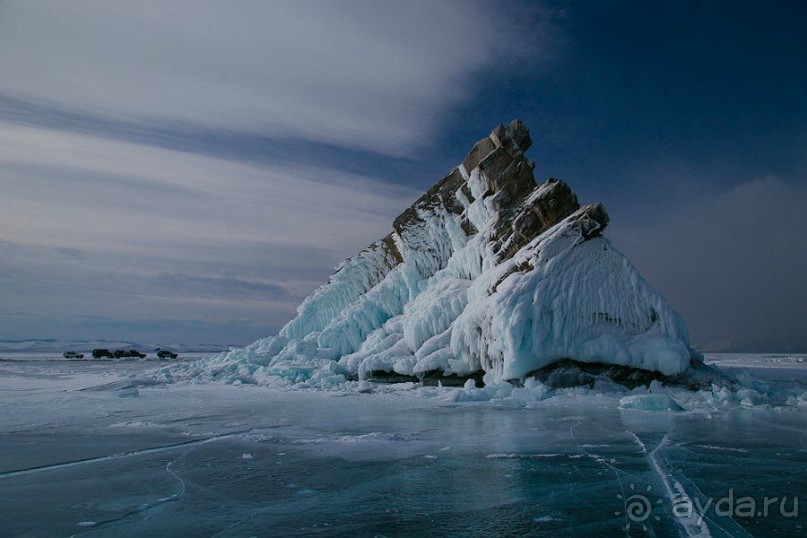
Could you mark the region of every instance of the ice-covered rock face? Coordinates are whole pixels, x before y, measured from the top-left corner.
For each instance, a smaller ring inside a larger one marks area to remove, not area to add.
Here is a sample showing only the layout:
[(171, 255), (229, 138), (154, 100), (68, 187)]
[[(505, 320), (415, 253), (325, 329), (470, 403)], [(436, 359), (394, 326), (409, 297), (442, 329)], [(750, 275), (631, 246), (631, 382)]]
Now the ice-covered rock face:
[(474, 145), (467, 158), (393, 221), (393, 232), (339, 266), (333, 276), (298, 307), (298, 315), (275, 336), (247, 347), (249, 360), (267, 367), (273, 374), (300, 379), (315, 377), (366, 378), (380, 371), (410, 376), (486, 374), (488, 380), (515, 379), (563, 359), (627, 366), (673, 375), (686, 370), (692, 357), (683, 320), (602, 235), (609, 218), (601, 204), (581, 206), (566, 183), (552, 178), (536, 186), (532, 162), (523, 155), (532, 143), (528, 130), (519, 119), (500, 127)]

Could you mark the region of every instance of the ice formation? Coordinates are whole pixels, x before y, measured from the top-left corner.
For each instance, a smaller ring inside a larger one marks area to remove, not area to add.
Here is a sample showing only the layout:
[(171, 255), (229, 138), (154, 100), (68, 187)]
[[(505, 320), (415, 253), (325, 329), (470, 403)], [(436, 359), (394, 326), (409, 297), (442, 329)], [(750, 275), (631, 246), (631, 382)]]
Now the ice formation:
[(333, 277), (298, 306), (298, 315), (276, 335), (216, 359), (218, 367), (252, 376), (258, 373), (298, 381), (340, 382), (349, 379), (367, 379), (382, 373), (405, 378), (484, 376), (487, 383), (516, 379), (564, 359), (629, 367), (672, 376), (684, 372), (699, 355), (690, 349), (684, 321), (602, 234), (609, 220), (601, 204), (580, 206), (576, 196), (564, 182), (552, 178), (536, 186), (532, 163), (523, 153), (532, 145), (528, 129), (519, 119), (506, 126), (499, 126), (477, 143), (463, 161), (393, 221), (393, 232), (337, 267)]

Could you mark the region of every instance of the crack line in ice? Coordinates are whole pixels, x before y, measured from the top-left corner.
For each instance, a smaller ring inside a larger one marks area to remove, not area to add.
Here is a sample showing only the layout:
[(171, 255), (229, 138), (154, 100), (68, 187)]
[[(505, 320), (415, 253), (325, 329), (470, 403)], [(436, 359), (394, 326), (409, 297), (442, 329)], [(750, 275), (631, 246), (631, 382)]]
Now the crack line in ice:
[[(624, 483), (620, 475), (620, 470), (614, 466), (608, 463), (605, 459), (590, 453), (578, 442), (574, 435), (574, 429), (582, 424), (582, 420), (578, 417), (572, 417), (578, 422), (570, 427), (569, 433), (572, 439), (577, 445), (579, 450), (599, 464), (603, 465), (614, 472), (619, 483), (621, 495), (623, 502), (623, 512), (625, 520), (625, 526), (623, 527), (626, 536), (630, 536), (629, 531), (630, 523), (628, 520), (628, 512), (626, 504), (627, 495), (625, 493)], [(595, 423), (598, 427), (603, 428)], [(631, 476), (629, 473), (625, 473)]]
[[(121, 522), (127, 519), (131, 516), (147, 512), (159, 506), (169, 503), (178, 501), (185, 493), (186, 487), (184, 480), (175, 472), (170, 467), (191, 452), (197, 445), (238, 434), (234, 433), (207, 439), (199, 442), (193, 442), (188, 450), (183, 451), (178, 457), (172, 460), (167, 464), (165, 469), (175, 477), (181, 483), (181, 488), (180, 492), (169, 496), (160, 498), (154, 502), (141, 504), (138, 508), (128, 511), (114, 518), (96, 522), (92, 522), (92, 532), (102, 527), (106, 527), (111, 524)], [(144, 521), (154, 516), (145, 516)], [(180, 446), (188, 446), (190, 442)], [(77, 535), (71, 535), (70, 538), (74, 538)]]
[(167, 464), (165, 470), (173, 475), (180, 482), (181, 488), (180, 492), (172, 495), (168, 498), (160, 499), (160, 501), (172, 501), (177, 500), (185, 494), (186, 489), (186, 485), (184, 481), (176, 472), (171, 469), (171, 466), (176, 463), (191, 451), (194, 447), (191, 447), (176, 458)]
[(42, 472), (81, 465), (95, 463), (117, 459), (173, 450), (182, 447), (187, 447), (205, 444), (245, 434), (251, 432), (252, 428), (248, 429), (209, 437), (204, 439), (191, 441), (121, 453), (55, 464), (40, 466), (24, 469), (4, 472), (0, 473), (0, 479)]
[[(183, 451), (178, 457), (168, 463), (165, 469), (175, 477), (180, 482), (181, 488), (180, 492), (167, 497), (163, 497), (154, 502), (142, 504), (136, 509), (126, 512), (118, 517), (93, 523), (93, 531), (103, 526), (105, 527), (110, 524), (120, 522), (136, 514), (141, 514), (159, 506), (165, 504), (178, 501), (185, 493), (186, 487), (184, 480), (175, 472), (170, 467), (183, 458), (193, 450), (196, 446), (192, 446), (187, 450)], [(145, 520), (149, 519), (153, 516), (149, 516), (142, 518)]]
[[(635, 438), (646, 455), (651, 467), (660, 479), (667, 497), (673, 506), (685, 501), (690, 506), (695, 506), (686, 492), (685, 488), (668, 473), (663, 470), (657, 458), (658, 451), (669, 444), (669, 433), (665, 433), (658, 445), (649, 452), (639, 438), (632, 432), (627, 432)], [(712, 537), (707, 527), (703, 522), (703, 516), (692, 513), (685, 517), (676, 517), (672, 518), (681, 526), (685, 536), (705, 538)]]
[[(130, 517), (131, 516), (145, 512), (163, 504), (176, 500), (172, 498), (165, 498), (151, 503), (147, 503), (140, 506), (136, 509), (127, 512), (118, 517), (111, 519), (98, 522), (93, 522), (92, 526), (94, 531), (102, 527), (105, 527), (113, 523), (117, 523)], [(73, 538), (78, 535), (71, 535), (71, 538)], [(143, 519), (149, 519), (148, 517)]]
[[(676, 502), (688, 504), (693, 512), (692, 518), (697, 517), (697, 523), (701, 524), (703, 520), (707, 521), (730, 537), (737, 536), (729, 531), (726, 527), (717, 522), (714, 518), (709, 516), (707, 511), (712, 502), (696, 484), (684, 476), (682, 479), (688, 481), (688, 487), (701, 499), (705, 499), (705, 505), (700, 505), (696, 499), (693, 503), (692, 496), (686, 493), (686, 489), (680, 481), (673, 479), (675, 489), (682, 493), (676, 496)], [(676, 448), (682, 449), (692, 454), (698, 454), (682, 444), (675, 444)], [(744, 535), (751, 536), (743, 530), (741, 526), (737, 525), (737, 529)], [(710, 536), (707, 526), (705, 534), (699, 534), (694, 536)], [(677, 473), (671, 468), (669, 472), (670, 477)], [(728, 519), (736, 524), (733, 519), (729, 517)]]

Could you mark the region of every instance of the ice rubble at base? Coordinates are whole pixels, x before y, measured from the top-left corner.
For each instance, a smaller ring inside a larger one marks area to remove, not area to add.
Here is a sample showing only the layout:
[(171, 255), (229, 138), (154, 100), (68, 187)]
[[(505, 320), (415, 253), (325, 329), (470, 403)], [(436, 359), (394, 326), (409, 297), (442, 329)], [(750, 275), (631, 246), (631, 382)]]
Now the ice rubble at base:
[(630, 389), (605, 376), (598, 376), (593, 385), (560, 388), (548, 386), (534, 377), (527, 377), (521, 385), (494, 379), (493, 374), (486, 374), (482, 387), (469, 378), (462, 387), (425, 386), (414, 382), (391, 384), (363, 380), (346, 382), (342, 374), (329, 373), (324, 369), (314, 369), (307, 375), (295, 378), (277, 376), (270, 367), (243, 360), (234, 360), (230, 352), (202, 361), (182, 363), (164, 367), (148, 376), (134, 381), (135, 386), (141, 383), (149, 385), (180, 382), (201, 383), (217, 381), (232, 385), (255, 384), (281, 391), (316, 390), (343, 395), (372, 394), (378, 396), (433, 401), (439, 405), (483, 405), (509, 409), (539, 408), (557, 405), (572, 409), (589, 405), (622, 409), (626, 412), (685, 412), (703, 414), (743, 409), (807, 410), (807, 394), (802, 383), (795, 381), (788, 383), (765, 381), (741, 369), (728, 372), (725, 382), (709, 384), (697, 391), (656, 381)]
[(247, 383), (279, 377), (296, 382), (334, 383), (367, 378), (380, 371), (415, 377), (430, 373), (463, 376), (484, 372), (493, 381), (525, 378), (526, 374), (563, 359), (621, 365), (673, 375), (683, 373), (697, 356), (688, 346), (688, 335), (682, 319), (601, 234), (609, 219), (602, 205), (579, 206), (576, 197), (563, 182), (551, 179), (537, 187), (532, 174), (533, 163), (523, 155), (531, 143), (527, 128), (518, 120), (479, 141), (465, 160), (394, 221), (394, 232), (341, 264), (328, 283), (319, 288), (298, 307), (298, 315), (276, 335), (209, 361), (205, 367), (211, 379), (216, 371), (235, 368)]

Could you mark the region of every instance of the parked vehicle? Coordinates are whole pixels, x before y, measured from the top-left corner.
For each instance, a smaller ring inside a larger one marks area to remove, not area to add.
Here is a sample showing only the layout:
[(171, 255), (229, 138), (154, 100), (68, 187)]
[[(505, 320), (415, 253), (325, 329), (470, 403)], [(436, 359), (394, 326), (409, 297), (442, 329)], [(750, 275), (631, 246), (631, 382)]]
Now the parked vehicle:
[(96, 359), (103, 358), (114, 358), (112, 351), (111, 353), (108, 349), (104, 349), (98, 348), (100, 349), (94, 349), (92, 352), (92, 357)]
[(68, 351), (63, 353), (63, 357), (66, 359), (82, 359), (84, 358), (84, 354), (80, 354), (76, 352), (72, 351)]
[(157, 357), (161, 359), (167, 359), (165, 358), (176, 359), (178, 356), (178, 354), (167, 350), (161, 350), (157, 351)]
[(116, 349), (113, 354), (114, 358), (145, 358), (146, 354), (140, 353), (137, 349), (126, 350)]

